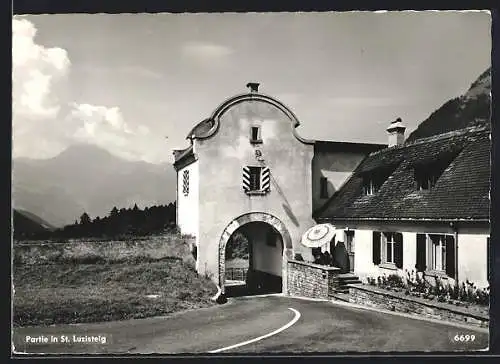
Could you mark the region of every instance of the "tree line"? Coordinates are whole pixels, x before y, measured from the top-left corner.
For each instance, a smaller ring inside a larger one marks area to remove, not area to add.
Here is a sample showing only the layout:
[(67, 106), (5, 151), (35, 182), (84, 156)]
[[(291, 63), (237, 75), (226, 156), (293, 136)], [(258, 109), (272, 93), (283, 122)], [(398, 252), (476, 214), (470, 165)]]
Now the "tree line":
[(87, 212), (83, 213), (78, 220), (73, 223), (52, 231), (46, 231), (33, 234), (28, 238), (33, 239), (61, 239), (90, 237), (101, 238), (113, 238), (125, 236), (142, 236), (155, 234), (163, 232), (167, 230), (174, 230), (176, 226), (176, 207), (174, 202), (167, 205), (157, 205), (140, 209), (136, 204), (131, 208), (120, 208), (114, 207), (107, 216), (91, 218)]

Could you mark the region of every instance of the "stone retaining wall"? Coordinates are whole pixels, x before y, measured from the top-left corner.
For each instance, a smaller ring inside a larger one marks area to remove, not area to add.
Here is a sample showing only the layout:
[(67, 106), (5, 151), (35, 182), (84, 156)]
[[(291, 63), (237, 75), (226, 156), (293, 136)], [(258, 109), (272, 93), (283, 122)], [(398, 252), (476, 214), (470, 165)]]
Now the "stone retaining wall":
[(314, 298), (322, 298), (327, 299), (333, 296), (335, 290), (339, 285), (338, 275), (340, 272), (340, 268), (325, 266), (299, 261), (289, 260), (287, 270), (287, 295)]
[(144, 239), (107, 241), (93, 241), (75, 240), (61, 243), (53, 242), (41, 242), (17, 243), (13, 245), (14, 264), (46, 264), (72, 262), (77, 263), (122, 262), (133, 261), (137, 259), (151, 259), (156, 260), (172, 258), (181, 259), (188, 264), (194, 267), (195, 261), (191, 252), (192, 246), (195, 242), (194, 238), (172, 234), (167, 234), (160, 236), (152, 236)]
[(416, 316), (432, 318), (454, 322), (465, 323), (480, 327), (488, 327), (489, 323), (489, 316), (481, 312), (473, 312), (473, 310), (458, 306), (456, 307), (450, 304), (436, 302), (432, 302), (416, 297), (407, 296), (403, 293), (389, 292), (373, 287), (360, 284), (349, 285), (349, 302), (371, 307), (378, 308), (415, 315)]

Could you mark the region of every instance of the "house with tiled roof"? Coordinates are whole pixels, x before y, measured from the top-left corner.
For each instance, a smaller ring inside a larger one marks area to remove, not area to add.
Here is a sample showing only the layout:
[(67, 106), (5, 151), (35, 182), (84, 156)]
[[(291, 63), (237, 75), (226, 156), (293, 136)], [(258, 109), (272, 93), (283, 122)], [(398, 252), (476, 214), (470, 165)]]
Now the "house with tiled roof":
[(336, 239), (344, 242), (351, 256), (351, 270), (363, 280), (391, 274), (406, 274), (406, 271), (425, 272), (427, 277), (438, 277), (450, 283), (470, 281), (481, 287), (489, 286), (490, 186), (490, 127), (484, 122), (472, 123), (472, 126), (435, 135), (404, 141), (405, 128), (399, 118), (389, 126), (389, 147), (372, 153), (359, 164), (345, 184), (321, 207), (314, 212), (316, 222), (333, 224), (337, 228)]

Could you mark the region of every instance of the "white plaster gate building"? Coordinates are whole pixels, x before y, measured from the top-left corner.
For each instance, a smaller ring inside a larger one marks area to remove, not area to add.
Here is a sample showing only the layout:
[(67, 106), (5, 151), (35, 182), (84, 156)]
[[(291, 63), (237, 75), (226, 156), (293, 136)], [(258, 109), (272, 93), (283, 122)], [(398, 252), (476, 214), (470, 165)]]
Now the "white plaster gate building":
[(298, 118), (289, 108), (275, 98), (258, 93), (258, 83), (249, 83), (250, 92), (232, 97), (220, 104), (209, 117), (196, 125), (187, 136), (190, 144), (185, 150), (174, 150), (175, 161), (174, 166), (177, 172), (177, 223), (182, 233), (196, 236), (197, 272), (211, 276), (224, 292), (225, 280), (225, 248), (230, 237), (238, 229), (249, 239), (250, 260), (250, 271), (263, 282), (278, 282), (285, 289), (287, 260), (300, 253), (305, 260), (312, 260), (311, 250), (299, 244), (302, 234), (315, 223), (312, 217), (312, 212), (326, 202), (344, 183), (358, 165), (369, 153), (382, 149), (387, 145), (306, 140), (298, 135), (296, 128), (300, 125)]

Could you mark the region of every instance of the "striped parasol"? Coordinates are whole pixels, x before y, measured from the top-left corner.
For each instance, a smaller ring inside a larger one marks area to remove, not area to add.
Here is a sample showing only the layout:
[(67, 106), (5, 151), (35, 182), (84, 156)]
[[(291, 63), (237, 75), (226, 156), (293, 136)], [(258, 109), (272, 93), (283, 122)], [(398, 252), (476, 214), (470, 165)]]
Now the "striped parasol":
[(331, 241), (335, 235), (335, 226), (330, 224), (326, 223), (324, 224), (319, 224), (312, 227), (305, 232), (302, 237), (301, 242), (304, 246), (311, 248), (318, 248)]

